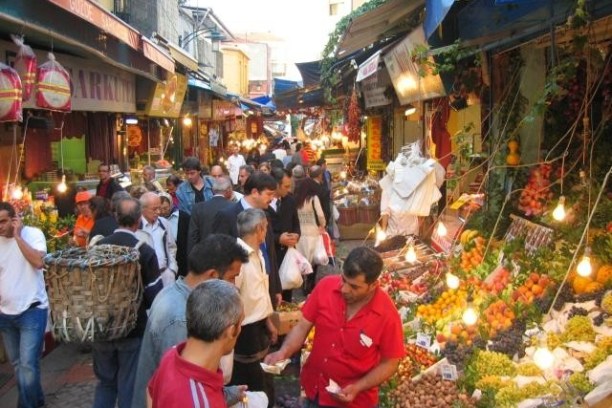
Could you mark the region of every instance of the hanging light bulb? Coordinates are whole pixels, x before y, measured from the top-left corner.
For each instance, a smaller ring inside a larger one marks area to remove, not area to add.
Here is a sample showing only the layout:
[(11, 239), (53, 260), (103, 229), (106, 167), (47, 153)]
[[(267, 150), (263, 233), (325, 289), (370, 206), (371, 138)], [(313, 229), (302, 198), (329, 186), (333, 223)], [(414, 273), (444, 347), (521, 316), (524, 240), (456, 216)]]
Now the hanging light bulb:
[(536, 349), (533, 355), (533, 359), (535, 364), (542, 370), (546, 370), (552, 367), (555, 358), (549, 349), (545, 346), (541, 346)]
[(445, 226), (442, 221), (438, 221), (437, 231), (437, 235), (440, 237), (442, 237), (446, 236), (448, 232), (446, 227)]
[(380, 228), (377, 227), (376, 230), (376, 236), (375, 240), (376, 240), (375, 246), (377, 246), (383, 241), (386, 239), (386, 232)]
[(410, 244), (410, 245), (405, 255), (405, 260), (410, 263), (413, 264), (415, 263), (417, 259), (417, 255), (413, 244)]
[(21, 200), (23, 197), (23, 192), (22, 187), (18, 185), (13, 190), (11, 194), (12, 199), (17, 200)]
[(557, 221), (563, 221), (565, 218), (566, 214), (564, 206), (565, 202), (565, 198), (564, 196), (560, 196), (558, 204), (554, 210), (552, 214), (553, 218)]
[(67, 190), (66, 177), (67, 176), (63, 175), (62, 176), (61, 182), (57, 185), (57, 191), (60, 193), (65, 193)]
[(459, 287), (460, 283), (460, 279), (455, 275), (450, 272), (449, 271), (446, 275), (446, 283), (449, 289), (456, 289)]
[(592, 267), (590, 259), (590, 255), (591, 251), (590, 247), (586, 247), (582, 258), (578, 264), (577, 267), (577, 274), (583, 277), (587, 277), (591, 275), (592, 271)]
[(468, 305), (466, 309), (463, 313), (462, 318), (463, 322), (467, 325), (474, 325), (478, 320), (478, 313), (471, 303), (468, 303)]

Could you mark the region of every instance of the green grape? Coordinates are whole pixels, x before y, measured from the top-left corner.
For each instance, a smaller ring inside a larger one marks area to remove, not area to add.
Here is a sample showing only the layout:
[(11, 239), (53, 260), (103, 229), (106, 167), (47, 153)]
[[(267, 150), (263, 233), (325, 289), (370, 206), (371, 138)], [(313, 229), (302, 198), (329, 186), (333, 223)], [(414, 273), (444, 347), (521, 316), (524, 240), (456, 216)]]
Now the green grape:
[(570, 375), (569, 379), (569, 383), (580, 393), (584, 395), (590, 392), (594, 387), (590, 382), (585, 374), (576, 372)]
[(608, 350), (604, 349), (600, 347), (597, 347), (594, 352), (588, 355), (585, 359), (584, 367), (586, 370), (590, 370), (594, 368), (601, 363), (607, 358), (609, 354)]
[(507, 380), (502, 380), (500, 376), (488, 375), (483, 377), (478, 381), (476, 383), (476, 388), (480, 389), (481, 391), (485, 392), (490, 390), (496, 392), (512, 383)]
[(561, 339), (558, 334), (551, 332), (547, 334), (547, 344), (550, 349), (553, 350), (557, 347), (561, 345), (562, 343)]
[(583, 341), (594, 342), (596, 335), (591, 321), (588, 316), (581, 316), (577, 315), (568, 320), (565, 330), (562, 336), (562, 340), (565, 342), (574, 341)]
[(531, 362), (525, 362), (527, 363), (522, 363), (517, 366), (517, 373), (518, 375), (527, 376), (538, 376), (542, 374), (541, 370), (535, 363)]
[(607, 292), (604, 296), (601, 303), (601, 308), (608, 314), (612, 314), (612, 292)]
[(515, 407), (523, 399), (521, 396), (521, 391), (516, 384), (513, 383), (499, 390), (495, 397), (496, 406), (500, 408), (511, 408)]
[(509, 357), (501, 353), (489, 351), (479, 351), (473, 363), (475, 372), (478, 373), (479, 378), (489, 375), (508, 376), (513, 376), (516, 372), (516, 367)]

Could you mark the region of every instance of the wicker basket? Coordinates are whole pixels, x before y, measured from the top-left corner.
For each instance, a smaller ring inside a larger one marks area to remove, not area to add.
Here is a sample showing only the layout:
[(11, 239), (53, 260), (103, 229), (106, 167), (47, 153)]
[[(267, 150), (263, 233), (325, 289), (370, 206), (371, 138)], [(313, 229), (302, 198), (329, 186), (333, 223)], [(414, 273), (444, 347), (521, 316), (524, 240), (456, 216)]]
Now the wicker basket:
[(357, 207), (338, 207), (339, 215), (338, 224), (347, 226), (352, 225), (358, 222), (357, 211)]
[(81, 248), (74, 248), (49, 254), (45, 258), (45, 278), (48, 290), (54, 337), (65, 342), (84, 342), (112, 340), (124, 337), (135, 327), (138, 309), (143, 295), (143, 286), (140, 270), (138, 249), (113, 245), (97, 245), (88, 250)]

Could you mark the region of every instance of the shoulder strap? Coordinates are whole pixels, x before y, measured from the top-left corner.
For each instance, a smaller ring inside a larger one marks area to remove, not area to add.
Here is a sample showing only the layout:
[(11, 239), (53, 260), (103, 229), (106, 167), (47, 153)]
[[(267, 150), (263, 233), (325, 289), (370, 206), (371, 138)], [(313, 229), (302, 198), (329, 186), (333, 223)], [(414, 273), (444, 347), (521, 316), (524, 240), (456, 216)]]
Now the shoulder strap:
[(315, 222), (318, 227), (320, 226), (319, 219), (318, 221), (318, 216), (314, 203), (315, 199), (313, 198), (315, 197), (314, 195), (311, 199), (311, 203), (313, 211)]

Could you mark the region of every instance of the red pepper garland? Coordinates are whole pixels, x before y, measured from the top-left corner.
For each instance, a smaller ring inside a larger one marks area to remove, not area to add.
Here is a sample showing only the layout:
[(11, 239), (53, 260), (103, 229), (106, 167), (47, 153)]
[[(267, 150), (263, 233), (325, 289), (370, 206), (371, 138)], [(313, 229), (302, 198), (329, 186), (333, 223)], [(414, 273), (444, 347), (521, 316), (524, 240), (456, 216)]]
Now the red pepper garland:
[(355, 142), (359, 142), (361, 133), (361, 125), (360, 118), (361, 114), (356, 90), (354, 87), (351, 97), (348, 108), (348, 135), (349, 141)]

